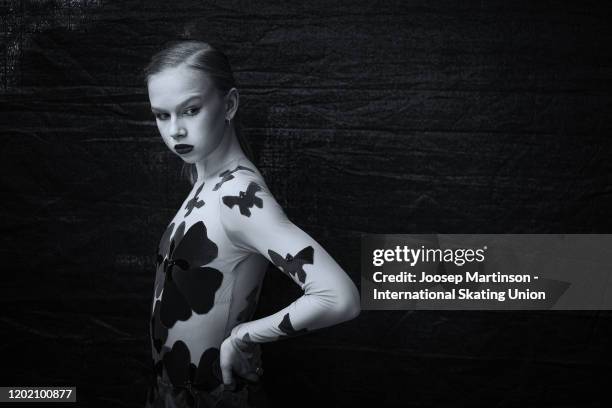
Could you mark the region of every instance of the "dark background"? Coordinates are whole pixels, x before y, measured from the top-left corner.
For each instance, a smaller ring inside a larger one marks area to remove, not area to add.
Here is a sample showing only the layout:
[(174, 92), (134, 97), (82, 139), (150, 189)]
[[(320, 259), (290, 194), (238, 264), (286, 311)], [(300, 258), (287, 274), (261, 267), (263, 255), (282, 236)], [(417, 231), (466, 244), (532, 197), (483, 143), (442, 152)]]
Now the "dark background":
[[(2, 35), (0, 85), (2, 261), (0, 385), (77, 385), (78, 406), (143, 407), (151, 369), (148, 329), (156, 244), (190, 187), (180, 176), (181, 160), (167, 150), (157, 131), (140, 71), (153, 53), (167, 41), (189, 35), (219, 45), (231, 59), (240, 91), (243, 126), (267, 183), (290, 218), (324, 246), (358, 284), (360, 233), (612, 233), (611, 101), (612, 95), (611, 13), (607, 2), (455, 1), (264, 2), (148, 1), (1, 1)], [(611, 359), (612, 313), (608, 311), (500, 312), (364, 311), (357, 319), (310, 335), (264, 344), (265, 387), (274, 406), (472, 406), (608, 406)], [(276, 311), (300, 295), (299, 289), (270, 267), (256, 318)]]

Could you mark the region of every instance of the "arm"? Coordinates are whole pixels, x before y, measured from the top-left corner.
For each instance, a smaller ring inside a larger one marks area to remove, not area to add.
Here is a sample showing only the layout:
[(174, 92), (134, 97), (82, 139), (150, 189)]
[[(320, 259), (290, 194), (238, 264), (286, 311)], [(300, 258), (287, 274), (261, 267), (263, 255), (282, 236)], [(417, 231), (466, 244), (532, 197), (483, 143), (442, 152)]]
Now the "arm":
[[(305, 292), (302, 296), (286, 307), (273, 314), (263, 318), (239, 324), (233, 328), (230, 335), (232, 341), (262, 343), (307, 333), (314, 330), (343, 322), (357, 317), (360, 312), (360, 302), (358, 290), (350, 278), (324, 248), (306, 233), (289, 220), (260, 177), (241, 174), (239, 178), (223, 184), (220, 193), (220, 217), (227, 234), (236, 245), (248, 251), (259, 252), (296, 283)], [(242, 191), (243, 199), (231, 198), (240, 196)], [(241, 199), (243, 204), (237, 204)]]

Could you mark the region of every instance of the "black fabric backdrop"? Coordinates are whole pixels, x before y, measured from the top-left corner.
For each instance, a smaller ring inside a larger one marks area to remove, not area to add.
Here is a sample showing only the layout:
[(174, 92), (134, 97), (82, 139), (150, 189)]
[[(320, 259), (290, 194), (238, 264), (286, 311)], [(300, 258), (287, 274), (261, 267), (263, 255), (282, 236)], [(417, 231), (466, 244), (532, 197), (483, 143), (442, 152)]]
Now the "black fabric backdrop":
[[(606, 2), (458, 1), (260, 2), (150, 1), (3, 1), (0, 6), (2, 20), (1, 115), (2, 292), (0, 385), (77, 385), (78, 406), (143, 407), (150, 366), (148, 327), (157, 241), (190, 187), (180, 176), (181, 161), (166, 149), (157, 132), (140, 72), (150, 57), (165, 41), (186, 36), (203, 39), (221, 47), (231, 59), (239, 86), (243, 127), (269, 186), (291, 219), (321, 243), (359, 285), (359, 233), (612, 233), (611, 136), (612, 69), (610, 8)], [(275, 407), (301, 405), (366, 406), (607, 406), (611, 363), (612, 315), (609, 311), (502, 312), (363, 312), (357, 319), (319, 332), (264, 345), (265, 386)], [(300, 295), (299, 289), (270, 267), (256, 317), (274, 312)]]

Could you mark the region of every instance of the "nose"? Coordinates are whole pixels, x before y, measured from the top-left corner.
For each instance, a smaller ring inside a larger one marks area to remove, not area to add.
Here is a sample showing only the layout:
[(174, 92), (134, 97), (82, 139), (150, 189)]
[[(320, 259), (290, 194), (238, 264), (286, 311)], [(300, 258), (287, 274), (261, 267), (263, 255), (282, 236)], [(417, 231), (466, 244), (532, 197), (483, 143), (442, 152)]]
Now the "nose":
[(182, 125), (176, 119), (172, 119), (171, 122), (169, 131), (172, 138), (176, 140), (180, 139), (186, 136), (186, 131)]

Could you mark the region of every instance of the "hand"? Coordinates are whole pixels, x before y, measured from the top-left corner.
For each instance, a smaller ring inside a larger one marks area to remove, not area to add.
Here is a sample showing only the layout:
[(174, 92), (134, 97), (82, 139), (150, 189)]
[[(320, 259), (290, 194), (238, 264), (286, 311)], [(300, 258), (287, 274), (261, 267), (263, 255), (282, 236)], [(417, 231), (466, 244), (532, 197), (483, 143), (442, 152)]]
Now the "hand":
[(223, 381), (226, 386), (232, 386), (234, 383), (234, 373), (249, 381), (255, 382), (259, 380), (260, 375), (263, 370), (261, 368), (261, 346), (257, 343), (248, 343), (230, 335), (222, 343), (220, 349), (220, 364), (222, 373)]

